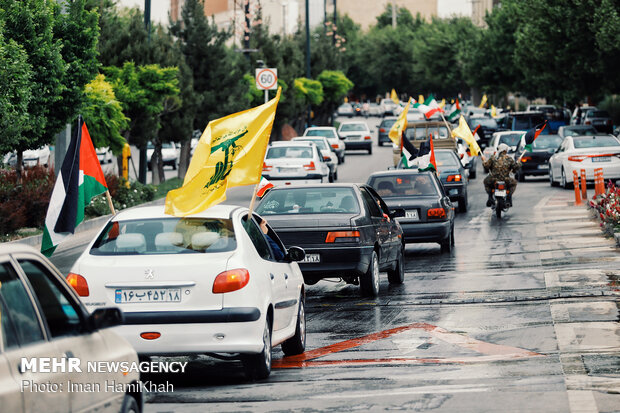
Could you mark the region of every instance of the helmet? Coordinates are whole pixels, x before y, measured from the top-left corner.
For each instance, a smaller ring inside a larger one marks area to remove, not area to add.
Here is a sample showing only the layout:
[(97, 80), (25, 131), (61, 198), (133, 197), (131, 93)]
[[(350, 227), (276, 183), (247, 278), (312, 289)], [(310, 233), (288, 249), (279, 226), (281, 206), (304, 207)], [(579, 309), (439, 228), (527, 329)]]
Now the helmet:
[(504, 152), (508, 152), (510, 148), (507, 144), (503, 143), (502, 143), (498, 145), (498, 147), (497, 152), (499, 153)]

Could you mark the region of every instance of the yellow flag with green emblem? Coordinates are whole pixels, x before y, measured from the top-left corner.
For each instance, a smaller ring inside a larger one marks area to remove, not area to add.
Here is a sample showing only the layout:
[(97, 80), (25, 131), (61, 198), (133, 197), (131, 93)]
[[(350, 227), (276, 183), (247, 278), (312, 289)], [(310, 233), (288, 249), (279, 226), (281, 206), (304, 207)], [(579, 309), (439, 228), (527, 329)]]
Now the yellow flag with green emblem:
[(481, 152), (480, 148), (469, 127), (463, 116), (461, 114), (459, 121), (459, 126), (452, 131), (452, 137), (457, 137), (462, 139), (469, 145), (471, 156), (476, 156)]
[(395, 144), (400, 146), (400, 141), (402, 132), (406, 129), (407, 125), (407, 115), (411, 102), (411, 98), (409, 98), (408, 104), (404, 107), (403, 111), (399, 115), (397, 121), (393, 124), (390, 130), (388, 135), (391, 141)]
[(276, 97), (263, 105), (209, 122), (197, 145), (181, 188), (168, 192), (165, 204), (165, 214), (181, 217), (197, 213), (226, 200), (226, 191), (228, 187), (256, 184), (260, 181), (265, 153), (268, 145), (275, 114), (281, 91), (279, 87)]
[(400, 102), (397, 94), (395, 90), (396, 89), (392, 89), (390, 98), (394, 103), (398, 105)]

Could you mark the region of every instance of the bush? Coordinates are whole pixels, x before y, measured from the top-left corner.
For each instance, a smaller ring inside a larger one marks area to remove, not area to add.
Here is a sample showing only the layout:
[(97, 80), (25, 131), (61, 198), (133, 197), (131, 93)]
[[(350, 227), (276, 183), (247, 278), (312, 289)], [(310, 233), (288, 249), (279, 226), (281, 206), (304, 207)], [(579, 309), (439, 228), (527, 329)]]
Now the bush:
[(620, 232), (620, 188), (613, 184), (613, 182), (609, 181), (605, 193), (599, 195), (589, 202), (589, 206), (596, 212), (596, 216), (601, 220), (601, 227), (606, 235), (612, 236), (616, 232)]
[(38, 228), (43, 226), (55, 180), (54, 171), (40, 166), (23, 169), (21, 184), (15, 170), (0, 170), (0, 235), (6, 235), (24, 227), (33, 227)]
[[(106, 175), (106, 182), (108, 186), (115, 210), (120, 210), (128, 208), (148, 202), (153, 200), (157, 191), (156, 187), (152, 185), (145, 185), (138, 182), (131, 182), (127, 188), (127, 181), (114, 175)], [(110, 212), (105, 195), (101, 195), (94, 198), (84, 211), (87, 216), (100, 216), (109, 214)]]

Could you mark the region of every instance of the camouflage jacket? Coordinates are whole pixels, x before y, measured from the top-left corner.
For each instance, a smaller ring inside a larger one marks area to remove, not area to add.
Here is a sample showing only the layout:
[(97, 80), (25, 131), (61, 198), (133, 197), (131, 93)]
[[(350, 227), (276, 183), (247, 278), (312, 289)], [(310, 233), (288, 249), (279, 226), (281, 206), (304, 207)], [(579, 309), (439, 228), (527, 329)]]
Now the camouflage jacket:
[(507, 155), (496, 157), (494, 156), (487, 160), (483, 162), (484, 167), (490, 171), (490, 175), (495, 178), (500, 179), (505, 179), (509, 177), (511, 172), (516, 172), (521, 166), (520, 162), (515, 161), (515, 160)]

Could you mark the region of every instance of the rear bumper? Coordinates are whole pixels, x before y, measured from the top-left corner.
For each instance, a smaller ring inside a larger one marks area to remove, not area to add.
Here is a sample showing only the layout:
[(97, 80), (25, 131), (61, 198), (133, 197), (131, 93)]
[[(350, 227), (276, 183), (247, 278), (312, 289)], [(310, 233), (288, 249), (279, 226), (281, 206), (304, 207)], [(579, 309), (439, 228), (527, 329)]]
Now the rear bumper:
[[(262, 338), (265, 316), (258, 308), (226, 308), (221, 310), (203, 311), (169, 311), (137, 313), (125, 312), (126, 323), (114, 330), (128, 340), (140, 355), (179, 355), (212, 353), (259, 353), (263, 348)], [(142, 332), (157, 332), (162, 335), (154, 340), (147, 340), (140, 337)]]
[(453, 185), (443, 183), (444, 188), (450, 199), (450, 200), (455, 201), (465, 196), (465, 187), (463, 184)]
[[(521, 173), (524, 175), (544, 175), (548, 174), (549, 170), (549, 166), (548, 162), (543, 164), (531, 164), (529, 165), (523, 164), (520, 174)], [(538, 167), (541, 166), (545, 166), (541, 168)]]
[(368, 140), (350, 141), (344, 140), (345, 145), (345, 149), (368, 149), (372, 147), (372, 140)]
[(316, 263), (298, 263), (303, 275), (306, 280), (312, 279), (316, 280), (324, 278), (329, 278), (347, 276), (358, 276), (367, 272), (370, 263), (370, 259), (373, 248), (372, 246), (342, 247), (331, 246), (325, 247), (302, 246), (307, 254), (320, 254), (320, 262)]
[(379, 142), (382, 143), (387, 142), (391, 143), (392, 142), (388, 134), (379, 134), (378, 139)]
[(425, 242), (439, 242), (445, 239), (449, 236), (451, 225), (451, 221), (446, 221), (427, 223), (404, 223), (399, 221), (403, 231), (403, 235), (406, 243)]

